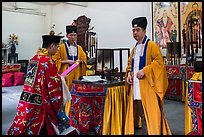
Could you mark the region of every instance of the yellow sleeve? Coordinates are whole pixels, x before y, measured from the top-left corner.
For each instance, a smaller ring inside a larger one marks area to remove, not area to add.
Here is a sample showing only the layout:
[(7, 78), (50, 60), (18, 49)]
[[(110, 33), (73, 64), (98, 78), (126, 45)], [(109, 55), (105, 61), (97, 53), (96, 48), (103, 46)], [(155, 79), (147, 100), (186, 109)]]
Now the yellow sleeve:
[(62, 57), (62, 53), (60, 52), (62, 52), (64, 48), (63, 47), (64, 44), (60, 44), (58, 51), (52, 56), (52, 59), (55, 61), (57, 69), (59, 70), (57, 71), (61, 73), (61, 66), (62, 64), (61, 63), (63, 59)]
[(132, 71), (132, 58), (134, 50), (134, 47), (131, 51), (130, 56), (129, 56), (127, 65), (126, 70), (126, 75), (127, 77), (127, 73), (131, 71)]
[(145, 73), (145, 77), (149, 83), (154, 89), (155, 87), (155, 93), (156, 91), (158, 95), (162, 100), (168, 87), (168, 79), (165, 65), (164, 64), (162, 55), (158, 45), (155, 42), (151, 41), (150, 41), (148, 45), (146, 61), (146, 65), (143, 69), (144, 73)]
[(87, 58), (86, 54), (83, 50), (83, 49), (79, 44), (78, 47), (78, 51), (79, 49), (78, 54), (78, 59), (82, 61), (81, 67), (82, 71), (82, 75), (85, 76), (86, 75), (87, 63)]
[(83, 63), (87, 64), (87, 58), (86, 54), (83, 50), (83, 49), (79, 44), (78, 47), (78, 51), (79, 49), (78, 54), (78, 59), (82, 61)]
[(191, 80), (200, 81), (202, 81), (202, 72), (195, 72), (192, 77)]
[(152, 56), (151, 57), (152, 59), (149, 65), (149, 62), (143, 69), (146, 73), (152, 72), (154, 75), (156, 79), (158, 79), (165, 66), (164, 65), (163, 58), (160, 50), (158, 45), (156, 45), (156, 43), (150, 41), (149, 45), (152, 45), (149, 47), (148, 45), (148, 50), (151, 52), (150, 55), (148, 55), (149, 51), (147, 54), (147, 56)]

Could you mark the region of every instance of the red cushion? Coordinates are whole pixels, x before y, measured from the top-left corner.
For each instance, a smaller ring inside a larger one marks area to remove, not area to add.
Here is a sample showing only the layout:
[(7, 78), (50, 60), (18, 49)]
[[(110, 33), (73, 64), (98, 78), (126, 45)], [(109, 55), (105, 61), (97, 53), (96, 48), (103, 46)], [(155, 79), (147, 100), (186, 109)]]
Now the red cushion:
[(14, 86), (21, 85), (25, 84), (24, 83), (24, 73), (22, 72), (14, 72)]
[(6, 87), (13, 86), (13, 73), (6, 73), (2, 74), (2, 87)]

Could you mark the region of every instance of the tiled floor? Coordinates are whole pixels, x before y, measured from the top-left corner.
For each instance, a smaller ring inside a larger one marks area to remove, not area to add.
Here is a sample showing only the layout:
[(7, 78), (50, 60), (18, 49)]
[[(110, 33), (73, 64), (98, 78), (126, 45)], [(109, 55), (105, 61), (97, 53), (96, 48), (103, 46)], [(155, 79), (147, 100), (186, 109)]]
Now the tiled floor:
[[(172, 135), (184, 135), (184, 102), (178, 101), (169, 100), (165, 99), (164, 104), (164, 109), (165, 115), (166, 117), (172, 133)], [(8, 94), (12, 94), (13, 93), (5, 94), (3, 90), (2, 91), (2, 135), (6, 135), (5, 134), (9, 127), (12, 121), (16, 111), (16, 107), (20, 96), (20, 92), (22, 89), (22, 87), (17, 87), (19, 88), (12, 96)], [(18, 90), (18, 94), (17, 92)]]
[(176, 101), (170, 100), (165, 99), (164, 104), (164, 109), (165, 115), (171, 130), (173, 136), (174, 135), (185, 135), (185, 120), (184, 109), (185, 109), (184, 107), (185, 103), (180, 101)]
[[(172, 133), (172, 135), (184, 135), (185, 132), (184, 131), (184, 102), (179, 101), (169, 100), (165, 99), (164, 104), (164, 112), (168, 123)], [(142, 131), (141, 129), (135, 129), (135, 135), (141, 135)]]

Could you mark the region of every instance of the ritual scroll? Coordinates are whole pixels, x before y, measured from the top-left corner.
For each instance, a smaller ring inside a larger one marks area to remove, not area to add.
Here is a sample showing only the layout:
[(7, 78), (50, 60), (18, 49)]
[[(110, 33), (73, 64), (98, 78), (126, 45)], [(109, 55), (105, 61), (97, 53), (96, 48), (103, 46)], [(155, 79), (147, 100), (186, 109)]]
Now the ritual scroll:
[(79, 62), (75, 62), (75, 63), (62, 73), (61, 76), (67, 75), (80, 65), (80, 63)]

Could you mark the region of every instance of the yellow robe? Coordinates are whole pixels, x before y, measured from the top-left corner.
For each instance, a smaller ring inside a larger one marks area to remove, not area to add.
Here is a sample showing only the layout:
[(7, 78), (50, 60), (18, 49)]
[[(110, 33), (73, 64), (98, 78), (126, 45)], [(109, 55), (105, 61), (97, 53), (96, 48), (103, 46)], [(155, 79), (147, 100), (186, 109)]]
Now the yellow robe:
[[(78, 49), (78, 60), (81, 60), (82, 62), (80, 66), (80, 67), (75, 68), (73, 71), (68, 74), (68, 80), (66, 81), (67, 83), (67, 85), (69, 89), (69, 91), (71, 91), (72, 85), (72, 80), (78, 80), (80, 76), (85, 76), (86, 74), (86, 68), (87, 62), (87, 58), (85, 53), (80, 45), (77, 45)], [(56, 62), (57, 68), (59, 72), (60, 73), (64, 72), (69, 67), (68, 64), (64, 64), (60, 63), (64, 60), (67, 60), (66, 45), (62, 43), (61, 43), (59, 47), (59, 49), (56, 53), (56, 54), (52, 56), (52, 59)], [(66, 110), (65, 110), (67, 115), (69, 115), (70, 106), (70, 102), (69, 101), (66, 105)]]
[[(171, 132), (163, 111), (164, 96), (168, 86), (168, 80), (165, 66), (163, 62), (162, 54), (161, 53), (159, 47), (155, 42), (151, 41), (149, 41), (147, 48), (146, 59), (146, 63), (143, 69), (145, 74), (145, 76), (143, 79), (139, 80), (140, 89), (140, 93), (142, 101), (142, 104), (146, 121), (148, 131), (148, 135), (171, 135)], [(134, 126), (133, 105), (133, 86), (129, 84), (128, 93), (129, 91), (128, 104), (126, 117), (125, 128), (125, 134), (134, 134)], [(134, 48), (133, 48), (129, 57), (126, 72), (126, 76), (129, 71), (131, 71), (132, 65), (132, 59)]]
[[(82, 65), (70, 73), (69, 72), (67, 84), (69, 88), (70, 91), (72, 87), (72, 80), (76, 80), (81, 76), (86, 75), (86, 68), (87, 60), (86, 55), (81, 46), (79, 45), (77, 45), (78, 49), (78, 59), (82, 61)], [(53, 59), (56, 63), (59, 73), (61, 73), (65, 71), (69, 67), (68, 64), (62, 64), (60, 63), (64, 60), (65, 60), (69, 59), (67, 57), (66, 48), (65, 44), (60, 44), (59, 50), (57, 52), (54, 56), (52, 56)]]

